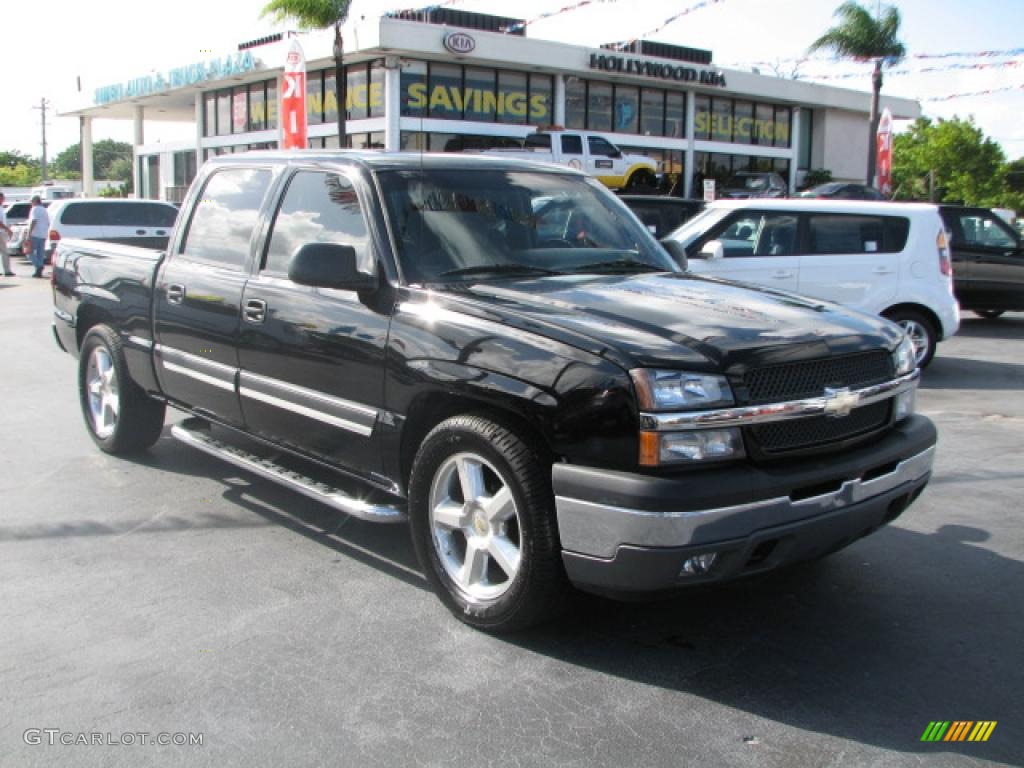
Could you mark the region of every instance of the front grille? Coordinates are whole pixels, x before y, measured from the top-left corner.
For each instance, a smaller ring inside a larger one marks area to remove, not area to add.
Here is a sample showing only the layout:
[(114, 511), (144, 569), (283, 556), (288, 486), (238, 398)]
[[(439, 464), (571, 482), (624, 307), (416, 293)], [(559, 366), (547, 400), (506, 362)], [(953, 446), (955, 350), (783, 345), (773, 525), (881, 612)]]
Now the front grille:
[(850, 439), (873, 432), (886, 424), (889, 418), (890, 400), (880, 402), (854, 409), (846, 417), (817, 416), (767, 424), (751, 428), (751, 434), (762, 451), (767, 454), (799, 450)]
[(760, 404), (823, 396), (826, 387), (857, 389), (890, 380), (893, 376), (891, 355), (883, 349), (870, 352), (838, 357), (820, 359), (749, 370), (742, 377), (744, 392), (736, 392), (748, 404)]

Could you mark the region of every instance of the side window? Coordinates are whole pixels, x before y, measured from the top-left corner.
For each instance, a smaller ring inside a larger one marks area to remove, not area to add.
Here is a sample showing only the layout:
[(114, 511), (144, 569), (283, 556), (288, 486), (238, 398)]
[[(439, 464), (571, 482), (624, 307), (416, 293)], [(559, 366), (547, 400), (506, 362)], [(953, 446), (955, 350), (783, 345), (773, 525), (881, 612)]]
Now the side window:
[(142, 216), (138, 220), (146, 226), (159, 227), (172, 227), (177, 217), (177, 210), (172, 206), (154, 203), (147, 203), (139, 205), (142, 210)]
[(961, 214), (959, 217), (964, 239), (967, 245), (994, 248), (1015, 248), (1017, 243), (1013, 236), (1002, 227), (995, 217), (982, 214)]
[(725, 258), (738, 258), (756, 256), (789, 256), (795, 253), (798, 220), (795, 215), (778, 213), (741, 213), (726, 221), (724, 228), (711, 239), (718, 239), (723, 245)]
[(96, 203), (84, 203), (72, 203), (65, 206), (61, 216), (61, 223), (69, 226), (76, 225), (98, 225), (106, 223), (98, 219), (100, 212), (98, 209), (102, 206)]
[(603, 156), (610, 157), (616, 154), (616, 149), (612, 144), (603, 138), (591, 136), (588, 140), (589, 153), (593, 156)]
[(360, 271), (372, 273), (372, 255), (369, 247), (367, 229), (355, 190), (347, 178), (332, 173), (300, 171), (292, 177), (275, 218), (263, 271), (287, 275), (289, 260), (302, 245), (314, 242), (325, 242), (349, 245), (355, 248)]
[(809, 253), (815, 255), (873, 253), (878, 252), (893, 252), (893, 244), (887, 243), (885, 220), (881, 217), (849, 215), (816, 214), (809, 217)]
[(561, 149), (563, 154), (583, 155), (582, 137), (578, 135), (570, 135), (561, 135)]
[(181, 251), (182, 257), (242, 271), (248, 259), (251, 240), (262, 202), (271, 180), (271, 171), (251, 169), (226, 169), (216, 172), (208, 179), (193, 213)]

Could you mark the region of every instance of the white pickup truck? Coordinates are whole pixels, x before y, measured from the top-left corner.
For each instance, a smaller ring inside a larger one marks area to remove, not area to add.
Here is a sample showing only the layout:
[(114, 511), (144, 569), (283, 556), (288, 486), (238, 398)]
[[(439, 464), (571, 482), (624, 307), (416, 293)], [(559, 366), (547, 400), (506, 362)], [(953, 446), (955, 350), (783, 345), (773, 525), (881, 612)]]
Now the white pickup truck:
[(602, 136), (581, 131), (539, 131), (526, 136), (523, 149), (489, 149), (485, 153), (565, 165), (584, 172), (596, 178), (611, 189), (632, 189), (655, 186), (657, 179), (657, 163), (647, 156), (625, 153)]

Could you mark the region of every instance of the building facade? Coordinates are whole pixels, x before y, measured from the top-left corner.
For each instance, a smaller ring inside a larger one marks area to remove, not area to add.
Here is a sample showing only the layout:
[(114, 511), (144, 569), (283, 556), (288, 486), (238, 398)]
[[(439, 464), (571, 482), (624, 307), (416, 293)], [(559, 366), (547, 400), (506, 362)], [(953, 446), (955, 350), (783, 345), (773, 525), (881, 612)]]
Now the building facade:
[[(862, 181), (867, 154), (869, 93), (714, 67), (710, 51), (642, 41), (591, 48), (528, 38), (521, 20), (434, 8), (357, 23), (346, 35), (344, 106), (348, 147), (414, 151), (456, 151), (516, 145), (537, 127), (560, 126), (598, 132), (623, 149), (648, 155), (690, 195), (706, 177), (722, 180), (737, 170), (777, 170), (794, 189), (808, 169), (828, 168), (836, 179)], [(91, 119), (130, 118), (135, 124), (136, 190), (140, 196), (180, 201), (200, 164), (210, 156), (278, 146), (278, 107), (287, 38), (276, 35), (242, 45), (230, 56), (95, 89), (90, 104), (68, 113), (83, 118), (83, 158), (91, 149)], [(339, 147), (336, 122), (339, 108), (329, 32), (304, 35), (309, 147)], [(190, 122), (195, 126), (195, 140), (173, 145), (146, 145), (146, 118)], [(917, 118), (921, 106), (910, 99), (882, 98), (896, 118)]]

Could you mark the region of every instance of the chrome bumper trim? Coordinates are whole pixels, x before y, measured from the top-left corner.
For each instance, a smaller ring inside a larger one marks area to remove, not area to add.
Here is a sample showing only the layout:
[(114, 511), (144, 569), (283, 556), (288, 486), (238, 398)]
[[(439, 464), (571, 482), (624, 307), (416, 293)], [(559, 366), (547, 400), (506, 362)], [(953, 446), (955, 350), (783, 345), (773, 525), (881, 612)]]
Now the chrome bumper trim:
[[(823, 396), (787, 402), (682, 413), (655, 413), (641, 412), (640, 417), (640, 429), (652, 431), (667, 431), (731, 427), (742, 427), (820, 415), (838, 415), (833, 408), (834, 397)], [(887, 382), (844, 393), (849, 400), (847, 408), (858, 408), (896, 396), (915, 387), (920, 377), (919, 368), (910, 373)]]
[(680, 512), (655, 512), (612, 506), (556, 495), (556, 508), (562, 549), (601, 558), (613, 558), (619, 545), (658, 547), (673, 547), (705, 543), (695, 538), (700, 528), (711, 524), (720, 532), (730, 527), (723, 522), (736, 517), (734, 530), (720, 538), (739, 538), (765, 527), (803, 520), (860, 503), (926, 477), (930, 473), (934, 459), (934, 446), (898, 463), (891, 472), (866, 480), (859, 478), (846, 481), (835, 491), (796, 501), (786, 496), (726, 507)]

